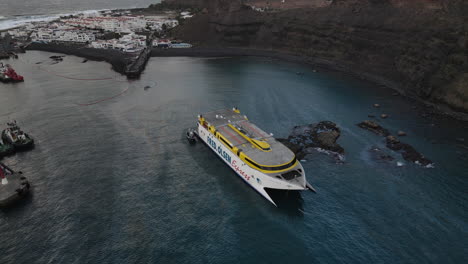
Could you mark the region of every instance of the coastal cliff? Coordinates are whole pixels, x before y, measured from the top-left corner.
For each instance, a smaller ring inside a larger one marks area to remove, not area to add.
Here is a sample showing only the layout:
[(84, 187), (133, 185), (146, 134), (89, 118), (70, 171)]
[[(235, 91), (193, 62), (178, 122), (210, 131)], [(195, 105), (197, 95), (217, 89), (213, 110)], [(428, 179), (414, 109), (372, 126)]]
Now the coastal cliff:
[(263, 12), (256, 11), (251, 7), (263, 2), (272, 3), (277, 1), (272, 1), (182, 0), (167, 0), (166, 4), (194, 7), (202, 11), (172, 32), (173, 36), (191, 42), (200, 47), (236, 47), (287, 53), (309, 58), (311, 63), (317, 60), (326, 61), (337, 69), (357, 74), (365, 78), (385, 85), (395, 89), (406, 95), (418, 98), (438, 106), (444, 110), (468, 114), (468, 5), (465, 1), (427, 0), (406, 1), (398, 0), (337, 0), (325, 2), (311, 1), (312, 5), (299, 8), (279, 8)]

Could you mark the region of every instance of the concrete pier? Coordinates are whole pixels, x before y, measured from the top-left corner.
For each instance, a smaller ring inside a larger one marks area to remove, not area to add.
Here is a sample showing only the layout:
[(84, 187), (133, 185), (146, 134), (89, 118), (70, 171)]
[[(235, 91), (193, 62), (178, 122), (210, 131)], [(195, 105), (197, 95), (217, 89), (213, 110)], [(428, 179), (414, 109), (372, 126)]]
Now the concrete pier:
[(132, 63), (128, 65), (125, 71), (126, 74), (128, 78), (138, 78), (141, 74), (145, 67), (150, 57), (152, 52), (151, 48), (145, 48), (139, 55), (137, 59)]

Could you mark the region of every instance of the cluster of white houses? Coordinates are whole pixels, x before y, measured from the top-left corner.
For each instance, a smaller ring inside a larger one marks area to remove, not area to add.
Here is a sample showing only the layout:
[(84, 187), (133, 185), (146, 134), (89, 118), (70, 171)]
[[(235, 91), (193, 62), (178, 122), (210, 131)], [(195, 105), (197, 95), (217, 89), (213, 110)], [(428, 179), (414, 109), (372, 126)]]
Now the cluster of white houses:
[[(113, 49), (131, 53), (140, 51), (147, 46), (147, 40), (146, 36), (142, 35), (137, 35), (133, 33), (124, 36), (119, 39), (103, 40), (98, 40), (91, 42), (90, 47), (100, 49)], [(191, 48), (193, 45), (186, 43), (182, 43), (178, 41), (173, 41), (165, 39), (154, 39), (151, 44), (152, 47), (159, 48)]]
[(132, 33), (130, 33), (118, 39), (104, 40), (97, 40), (90, 43), (90, 47), (98, 49), (112, 49), (119, 50), (125, 52), (131, 53), (141, 51), (146, 45), (147, 37), (144, 35), (139, 35)]
[[(52, 22), (46, 22), (30, 23), (20, 28), (12, 29), (7, 32), (15, 38), (29, 38), (34, 42), (46, 43), (53, 42), (66, 42), (87, 44), (90, 47), (98, 49), (113, 49), (131, 53), (140, 51), (148, 45), (153, 47), (168, 48), (188, 48), (193, 47), (189, 44), (171, 41), (163, 39), (154, 39), (152, 43), (148, 43), (146, 35), (140, 35), (135, 32), (154, 31), (160, 31), (166, 28), (171, 28), (178, 25), (178, 21), (161, 16), (138, 16), (122, 15), (116, 16), (95, 14), (87, 14), (62, 18)], [(103, 32), (111, 32), (118, 33), (122, 36), (118, 39), (103, 40), (99, 39)], [(184, 18), (191, 17), (190, 13), (184, 12), (180, 15)]]
[(64, 23), (71, 26), (90, 29), (102, 29), (102, 30), (120, 33), (129, 33), (137, 31), (141, 31), (147, 29), (159, 31), (163, 29), (163, 27), (170, 28), (174, 27), (178, 25), (178, 21), (174, 19), (168, 19), (163, 17), (153, 16), (125, 16), (111, 17), (113, 16), (88, 17), (82, 16), (84, 17), (72, 18), (61, 21)]
[(98, 32), (87, 30), (81, 30), (66, 28), (59, 29), (49, 28), (39, 28), (32, 32), (30, 36), (31, 40), (37, 42), (45, 42), (45, 43), (53, 41), (70, 42), (85, 43), (94, 41), (96, 38), (96, 33)]

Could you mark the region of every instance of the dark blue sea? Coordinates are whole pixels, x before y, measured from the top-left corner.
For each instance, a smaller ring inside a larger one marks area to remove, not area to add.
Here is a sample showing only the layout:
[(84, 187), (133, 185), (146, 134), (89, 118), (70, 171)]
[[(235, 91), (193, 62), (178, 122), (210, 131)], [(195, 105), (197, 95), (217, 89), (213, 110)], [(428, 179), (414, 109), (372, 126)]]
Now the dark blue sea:
[[(140, 80), (129, 81), (112, 71), (108, 63), (88, 61), (82, 64), (83, 58), (67, 56), (57, 65), (49, 57), (53, 53), (29, 51), (17, 60), (8, 60), (27, 81), (17, 84), (0, 84), (0, 124), (14, 119), (36, 139), (36, 149), (3, 159), (6, 164), (28, 177), (33, 187), (32, 195), (13, 208), (0, 210), (0, 264), (19, 263), (466, 263), (468, 255), (468, 124), (435, 116), (421, 117), (428, 110), (415, 101), (392, 95), (392, 91), (347, 75), (267, 58), (152, 58)], [(194, 126), (198, 113), (237, 106), (253, 123), (278, 137), (286, 137), (293, 126), (327, 120), (335, 122), (342, 132), (338, 142), (345, 150), (345, 163), (339, 163), (333, 157), (319, 152), (308, 155), (303, 162), (307, 177), (318, 192), (284, 193), (277, 197), (279, 208), (274, 207), (247, 185), (203, 144), (189, 145), (184, 137), (185, 128)], [(383, 113), (389, 114), (389, 118), (376, 120), (393, 133), (403, 129), (409, 136), (401, 138), (436, 163), (434, 168), (424, 168), (403, 160), (401, 155), (387, 149), (383, 138), (357, 127), (358, 122)], [(376, 146), (394, 157), (394, 161), (379, 161), (369, 150)], [(58, 75), (80, 79), (115, 78), (110, 80), (91, 81), (67, 79)], [(404, 167), (397, 167), (396, 162), (404, 162)]]

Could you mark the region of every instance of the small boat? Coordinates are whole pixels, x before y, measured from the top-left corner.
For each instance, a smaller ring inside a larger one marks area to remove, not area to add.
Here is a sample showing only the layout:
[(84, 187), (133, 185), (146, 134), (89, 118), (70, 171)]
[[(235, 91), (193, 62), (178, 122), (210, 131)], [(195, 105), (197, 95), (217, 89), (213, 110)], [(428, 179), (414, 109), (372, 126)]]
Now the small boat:
[(192, 144), (196, 143), (196, 138), (195, 129), (193, 128), (189, 128), (187, 131), (186, 136), (187, 140)]
[(23, 150), (28, 149), (34, 147), (34, 141), (28, 134), (23, 132), (19, 127), (16, 122), (16, 121), (8, 123), (7, 122), (8, 128), (2, 131), (2, 138), (3, 142), (9, 144), (13, 145), (16, 150)]
[(8, 64), (4, 64), (0, 62), (0, 81), (5, 82), (22, 82), (24, 81), (24, 77), (20, 75), (18, 75), (14, 69)]

